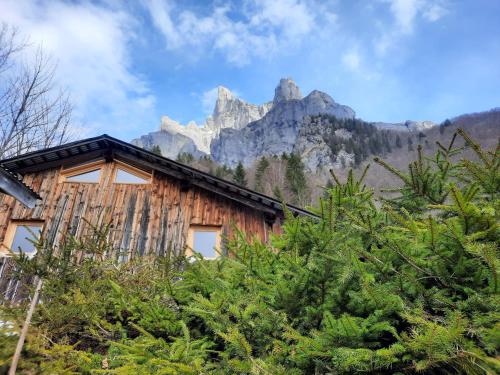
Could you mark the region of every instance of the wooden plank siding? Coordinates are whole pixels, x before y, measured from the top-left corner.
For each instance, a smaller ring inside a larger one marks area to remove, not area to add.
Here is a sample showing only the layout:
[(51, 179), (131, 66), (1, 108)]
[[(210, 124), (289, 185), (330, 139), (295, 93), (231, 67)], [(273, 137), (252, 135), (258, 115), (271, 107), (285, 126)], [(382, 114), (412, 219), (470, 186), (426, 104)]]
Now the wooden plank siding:
[(24, 176), (24, 182), (40, 195), (41, 199), (32, 210), (24, 206), (8, 195), (0, 194), (0, 241), (2, 243), (10, 220), (44, 220), (44, 236), (56, 245), (68, 233), (79, 237), (89, 233), (90, 225), (99, 226), (108, 223), (112, 224), (109, 241), (114, 251), (128, 251), (132, 257), (135, 250), (140, 255), (154, 254), (163, 255), (169, 246), (176, 256), (183, 251), (190, 224), (220, 226), (224, 233), (232, 234), (233, 224), (241, 230), (262, 240), (266, 240), (268, 227), (262, 212), (214, 193), (192, 185), (186, 189), (179, 180), (154, 172), (151, 184), (123, 184), (113, 183), (112, 178), (115, 162), (106, 162), (102, 168), (101, 183), (60, 182), (61, 169), (53, 169)]
[[(44, 221), (43, 236), (56, 246), (68, 233), (80, 238), (91, 233), (91, 226), (101, 226), (107, 223), (111, 224), (108, 241), (112, 250), (107, 256), (119, 259), (120, 254), (126, 259), (136, 256), (153, 255), (178, 255), (184, 252), (190, 225), (202, 225), (219, 226), (223, 234), (231, 237), (233, 233), (233, 225), (246, 233), (249, 238), (253, 236), (264, 241), (269, 237), (267, 231), (280, 230), (276, 224), (272, 227), (266, 223), (264, 212), (204, 189), (163, 174), (157, 171), (152, 172), (152, 182), (148, 184), (119, 184), (112, 182), (117, 162), (109, 161), (102, 164), (100, 183), (63, 182), (61, 167), (24, 175), (24, 183), (38, 193), (42, 199), (31, 210), (10, 196), (0, 193), (0, 243), (3, 243), (9, 223), (14, 220), (40, 220)], [(5, 276), (9, 267), (6, 265), (0, 278), (0, 293), (5, 295), (8, 282)]]

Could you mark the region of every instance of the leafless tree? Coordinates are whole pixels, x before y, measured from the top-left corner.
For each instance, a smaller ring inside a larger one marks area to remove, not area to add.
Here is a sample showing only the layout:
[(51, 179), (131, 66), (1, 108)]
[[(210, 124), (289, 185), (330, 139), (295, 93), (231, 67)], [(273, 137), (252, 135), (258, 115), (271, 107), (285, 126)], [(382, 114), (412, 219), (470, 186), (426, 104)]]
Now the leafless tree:
[(69, 126), (72, 110), (68, 95), (62, 90), (58, 90), (54, 85), (55, 65), (43, 52), (41, 48), (37, 49), (35, 56), (29, 64), (20, 62), (20, 54), (29, 47), (27, 43), (19, 40), (17, 29), (11, 27), (3, 23), (0, 28), (0, 158), (10, 157), (27, 152), (60, 144), (68, 141), (70, 137)]

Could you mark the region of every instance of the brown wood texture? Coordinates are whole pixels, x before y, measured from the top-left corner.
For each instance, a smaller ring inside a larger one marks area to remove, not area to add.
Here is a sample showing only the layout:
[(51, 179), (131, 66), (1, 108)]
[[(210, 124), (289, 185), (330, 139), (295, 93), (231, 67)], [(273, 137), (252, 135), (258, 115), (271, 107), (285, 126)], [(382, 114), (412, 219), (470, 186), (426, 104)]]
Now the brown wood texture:
[(184, 249), (190, 224), (199, 225), (221, 226), (222, 232), (232, 236), (233, 225), (245, 232), (250, 237), (255, 236), (262, 240), (267, 240), (269, 227), (265, 222), (264, 213), (255, 209), (195, 186), (186, 186), (177, 179), (155, 172), (151, 184), (117, 184), (112, 181), (118, 163), (109, 162), (102, 164), (101, 183), (64, 182), (61, 169), (53, 169), (24, 176), (24, 182), (39, 194), (42, 198), (33, 209), (27, 208), (8, 195), (0, 194), (0, 242), (3, 242), (10, 220), (44, 220), (43, 235), (56, 246), (67, 233), (80, 237), (89, 234), (92, 226), (99, 226), (109, 223), (113, 226), (108, 237), (115, 256), (120, 252), (127, 252), (129, 256), (153, 254), (181, 254)]
[[(112, 161), (103, 163), (99, 183), (64, 182), (64, 172), (60, 167), (26, 175), (23, 181), (42, 197), (33, 209), (29, 209), (11, 197), (0, 193), (0, 244), (4, 241), (11, 220), (43, 220), (43, 235), (57, 250), (57, 245), (68, 234), (81, 238), (92, 233), (92, 226), (99, 227), (111, 223), (108, 241), (112, 250), (107, 256), (125, 260), (135, 256), (154, 255), (164, 256), (179, 255), (184, 252), (190, 225), (220, 226), (222, 235), (231, 238), (235, 227), (246, 233), (248, 238), (255, 238), (266, 241), (270, 230), (279, 230), (275, 225), (271, 227), (265, 220), (265, 213), (202, 188), (188, 185), (177, 179), (157, 172), (152, 173), (151, 184), (117, 184), (113, 182), (116, 167), (123, 164)], [(3, 275), (0, 275), (0, 300), (12, 291), (5, 290), (14, 286), (9, 276), (10, 262), (4, 259)]]

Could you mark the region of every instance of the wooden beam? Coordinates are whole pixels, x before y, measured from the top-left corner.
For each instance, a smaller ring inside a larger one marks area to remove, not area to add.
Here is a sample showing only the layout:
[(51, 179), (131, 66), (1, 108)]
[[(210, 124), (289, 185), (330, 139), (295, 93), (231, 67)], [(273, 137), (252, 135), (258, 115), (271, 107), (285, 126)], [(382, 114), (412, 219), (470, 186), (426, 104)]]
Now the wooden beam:
[[(88, 153), (73, 156), (69, 156), (65, 158), (59, 160), (55, 160), (48, 162), (40, 164), (34, 164), (29, 166), (23, 167), (18, 167), (14, 169), (21, 174), (36, 172), (53, 168), (63, 165), (79, 164), (84, 162), (98, 158), (103, 156), (104, 150), (95, 150), (97, 151), (86, 152)], [(7, 163), (6, 165), (7, 169), (9, 166)]]
[(33, 208), (39, 198), (36, 194), (13, 176), (12, 176), (7, 172), (0, 168), (0, 191), (12, 196), (28, 207)]

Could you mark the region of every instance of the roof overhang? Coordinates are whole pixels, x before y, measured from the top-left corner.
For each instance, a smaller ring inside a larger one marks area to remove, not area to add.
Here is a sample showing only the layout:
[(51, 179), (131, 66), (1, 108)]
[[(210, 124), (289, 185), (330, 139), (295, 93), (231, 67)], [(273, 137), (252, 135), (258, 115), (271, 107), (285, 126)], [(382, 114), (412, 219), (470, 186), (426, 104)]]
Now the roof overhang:
[(7, 170), (0, 166), (0, 192), (12, 196), (18, 200), (26, 206), (32, 209), (35, 205), (37, 200), (41, 199), (39, 195), (37, 194), (27, 186), (13, 173)]
[[(280, 201), (229, 181), (224, 180), (186, 165), (180, 163), (104, 134), (97, 137), (77, 141), (63, 145), (29, 153), (1, 161), (0, 165), (10, 170), (22, 174), (40, 171), (53, 168), (72, 165), (103, 157), (108, 160), (118, 159), (139, 167), (151, 169), (176, 178), (188, 185), (196, 186), (262, 211), (272, 215), (283, 214), (284, 206)], [(318, 217), (306, 210), (286, 203), (286, 208), (296, 215), (303, 215), (313, 217)]]

